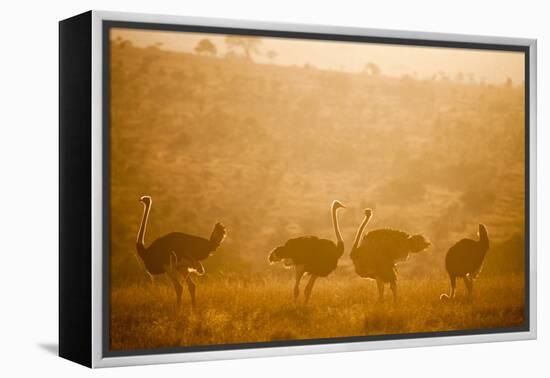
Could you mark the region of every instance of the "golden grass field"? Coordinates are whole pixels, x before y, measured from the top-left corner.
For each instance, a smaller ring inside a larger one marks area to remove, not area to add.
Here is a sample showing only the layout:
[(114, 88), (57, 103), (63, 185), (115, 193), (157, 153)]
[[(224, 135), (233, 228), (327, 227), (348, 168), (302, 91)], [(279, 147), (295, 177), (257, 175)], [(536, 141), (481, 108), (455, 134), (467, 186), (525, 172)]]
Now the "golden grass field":
[(290, 270), (286, 276), (257, 277), (252, 279), (230, 278), (197, 279), (198, 304), (194, 312), (187, 295), (181, 307), (176, 307), (173, 287), (161, 279), (152, 284), (141, 283), (113, 290), (111, 314), (111, 350), (124, 350), (240, 343), (372, 335), (520, 327), (524, 322), (524, 289), (522, 276), (479, 278), (476, 282), (474, 298), (467, 299), (463, 285), (459, 281), (457, 299), (451, 302), (443, 302), (438, 298), (443, 291), (448, 292), (448, 280), (403, 280), (399, 281), (400, 299), (395, 305), (388, 289), (384, 303), (377, 303), (376, 282), (339, 274), (318, 281), (308, 305), (294, 304), (292, 298), (292, 274)]

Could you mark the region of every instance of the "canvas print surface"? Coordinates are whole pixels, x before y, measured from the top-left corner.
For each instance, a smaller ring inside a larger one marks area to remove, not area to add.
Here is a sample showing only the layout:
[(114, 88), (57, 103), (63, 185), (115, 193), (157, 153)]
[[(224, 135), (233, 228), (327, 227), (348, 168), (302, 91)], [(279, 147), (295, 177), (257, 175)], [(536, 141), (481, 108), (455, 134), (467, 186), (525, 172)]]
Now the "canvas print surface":
[(486, 49), (415, 46), (403, 44), (354, 42), (123, 28), (109, 29), (109, 167), (108, 330), (109, 350), (115, 352), (141, 351), (313, 340), (365, 340), (378, 336), (441, 335), (450, 332), (484, 332), (518, 330), (526, 325), (525, 112), (525, 53)]

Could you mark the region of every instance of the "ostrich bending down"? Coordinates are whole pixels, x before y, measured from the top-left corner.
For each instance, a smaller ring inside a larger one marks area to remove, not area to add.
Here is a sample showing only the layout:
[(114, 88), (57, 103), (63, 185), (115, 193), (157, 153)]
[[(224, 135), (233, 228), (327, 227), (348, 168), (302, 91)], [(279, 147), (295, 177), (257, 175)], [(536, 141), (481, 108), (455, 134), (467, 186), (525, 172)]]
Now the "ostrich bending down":
[(456, 291), (456, 277), (462, 277), (468, 291), (468, 295), (472, 295), (473, 285), (473, 281), (480, 273), (485, 256), (489, 248), (489, 242), (487, 230), (483, 224), (479, 224), (479, 241), (465, 238), (459, 241), (448, 250), (445, 261), (445, 266), (450, 278), (451, 286), (451, 290), (450, 295), (442, 294), (440, 298), (443, 300), (454, 299)]
[(187, 284), (190, 293), (192, 305), (195, 308), (195, 285), (188, 273), (194, 271), (201, 276), (205, 271), (200, 261), (205, 259), (219, 247), (226, 234), (225, 227), (220, 223), (216, 224), (209, 239), (199, 237), (179, 232), (169, 233), (153, 241), (149, 247), (145, 247), (144, 240), (145, 231), (152, 203), (151, 196), (144, 196), (139, 199), (144, 205), (144, 212), (136, 243), (137, 253), (140, 259), (144, 264), (146, 271), (151, 275), (158, 275), (166, 273), (172, 282), (176, 293), (178, 306), (181, 302), (182, 288), (179, 279), (180, 273)]
[(418, 253), (428, 248), (432, 244), (421, 235), (410, 235), (403, 231), (388, 229), (382, 229), (370, 231), (363, 239), (360, 246), (358, 246), (362, 233), (372, 214), (371, 209), (365, 210), (365, 217), (357, 232), (350, 256), (354, 264), (356, 273), (361, 277), (376, 280), (379, 294), (379, 301), (383, 302), (384, 285), (389, 282), (393, 295), (394, 302), (397, 301), (397, 276), (396, 263), (407, 259), (410, 253)]
[(343, 255), (344, 249), (344, 243), (340, 233), (336, 213), (339, 208), (345, 208), (345, 206), (338, 201), (333, 201), (331, 208), (332, 221), (336, 236), (336, 243), (330, 240), (325, 239), (321, 239), (315, 236), (304, 236), (288, 240), (285, 245), (276, 248), (270, 252), (269, 257), (270, 264), (283, 260), (285, 266), (289, 267), (295, 265), (295, 274), (294, 301), (297, 302), (299, 294), (299, 287), (301, 279), (305, 273), (312, 274), (304, 291), (305, 299), (305, 303), (308, 303), (315, 282), (318, 277), (325, 277), (336, 269), (339, 258)]

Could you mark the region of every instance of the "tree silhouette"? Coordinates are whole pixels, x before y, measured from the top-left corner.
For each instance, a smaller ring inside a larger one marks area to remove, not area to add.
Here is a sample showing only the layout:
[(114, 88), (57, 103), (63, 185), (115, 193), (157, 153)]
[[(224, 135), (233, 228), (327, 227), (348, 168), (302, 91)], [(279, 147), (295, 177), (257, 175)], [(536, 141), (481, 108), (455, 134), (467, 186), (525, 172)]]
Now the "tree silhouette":
[(245, 37), (235, 36), (226, 36), (225, 42), (229, 50), (233, 51), (235, 49), (242, 49), (246, 58), (249, 60), (252, 60), (252, 54), (260, 55), (259, 46), (262, 42), (259, 37), (251, 37), (247, 36)]
[(148, 46), (147, 49), (155, 51), (159, 51), (163, 45), (164, 44), (160, 42), (156, 42), (151, 45)]
[(217, 54), (217, 49), (216, 47), (210, 40), (206, 39), (201, 39), (195, 47), (194, 50), (197, 54), (201, 55), (214, 56)]
[(381, 70), (378, 65), (375, 65), (377, 64), (370, 62), (372, 63), (367, 63), (364, 68), (364, 72), (369, 76), (377, 77), (381, 75)]
[(134, 46), (130, 40), (121, 40), (119, 44), (120, 48), (130, 48)]

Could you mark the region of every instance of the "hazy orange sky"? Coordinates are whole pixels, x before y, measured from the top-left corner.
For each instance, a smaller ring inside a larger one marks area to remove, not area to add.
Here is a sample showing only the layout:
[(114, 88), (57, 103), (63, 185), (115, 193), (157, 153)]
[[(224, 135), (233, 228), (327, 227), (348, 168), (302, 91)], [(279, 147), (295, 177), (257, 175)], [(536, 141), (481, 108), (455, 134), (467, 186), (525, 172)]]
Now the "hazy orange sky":
[[(467, 49), (422, 47), (348, 42), (321, 41), (298, 39), (263, 37), (259, 56), (253, 57), (256, 62), (269, 63), (266, 53), (271, 50), (276, 51), (278, 55), (274, 62), (280, 65), (297, 65), (302, 66), (307, 63), (319, 68), (343, 71), (357, 72), (362, 71), (365, 65), (370, 62), (376, 63), (385, 75), (393, 76), (414, 75), (420, 78), (427, 78), (442, 71), (452, 78), (460, 72), (467, 74), (472, 73), (478, 81), (483, 79), (491, 83), (502, 83), (509, 77), (516, 84), (522, 83), (524, 76), (524, 54), (519, 52), (509, 52)], [(215, 44), (218, 50), (218, 55), (224, 55), (227, 51), (224, 41), (226, 35), (214, 34), (126, 29), (111, 29), (111, 39), (119, 37), (130, 40), (136, 46), (144, 47), (162, 42), (162, 49), (174, 51), (191, 52), (200, 39), (207, 38)]]

